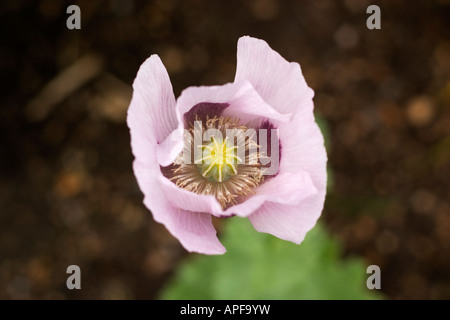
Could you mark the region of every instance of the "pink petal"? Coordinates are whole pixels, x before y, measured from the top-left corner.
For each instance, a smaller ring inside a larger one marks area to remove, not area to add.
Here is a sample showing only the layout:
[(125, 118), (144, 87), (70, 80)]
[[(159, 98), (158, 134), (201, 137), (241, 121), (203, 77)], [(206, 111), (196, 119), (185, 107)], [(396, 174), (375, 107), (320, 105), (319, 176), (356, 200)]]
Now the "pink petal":
[(183, 128), (176, 128), (162, 143), (158, 144), (156, 152), (157, 158), (158, 163), (162, 166), (167, 166), (173, 163), (177, 157), (183, 150), (184, 145), (183, 136)]
[(256, 230), (272, 234), (280, 238), (298, 243), (302, 241), (306, 233), (314, 226), (322, 211), (326, 189), (326, 165), (327, 159), (322, 135), (314, 119), (312, 98), (314, 93), (307, 85), (304, 79), (299, 65), (295, 63), (289, 63), (276, 52), (271, 49), (265, 41), (243, 36), (238, 43), (238, 63), (235, 81), (249, 80), (263, 99), (276, 109), (282, 113), (289, 112), (293, 113), (292, 119), (287, 123), (277, 124), (282, 148), (279, 175), (289, 173), (308, 172), (317, 193), (304, 199), (297, 204), (284, 204), (267, 201), (249, 217)]
[(303, 113), (295, 113), (293, 121), (279, 128), (280, 135), (280, 139), (283, 143), (282, 148), (282, 155), (280, 163), (280, 174), (300, 172), (308, 172), (311, 178), (313, 184), (317, 190), (317, 193), (304, 199), (296, 205), (266, 202), (254, 213), (248, 217), (257, 231), (269, 233), (283, 239), (298, 243), (302, 241), (306, 233), (314, 226), (322, 211), (326, 192), (326, 166), (327, 158), (322, 135), (312, 115), (307, 115)]
[(320, 191), (325, 190), (327, 177), (326, 170), (327, 157), (324, 142), (323, 136), (318, 126), (314, 120), (314, 116), (310, 114), (297, 113), (291, 122), (285, 124), (279, 127), (280, 140), (282, 144), (282, 148), (280, 166), (280, 173), (305, 171), (309, 173), (315, 187)]
[(188, 211), (183, 209), (174, 207), (160, 186), (160, 182), (163, 177), (160, 171), (142, 164), (137, 161), (135, 161), (133, 166), (139, 185), (145, 196), (144, 203), (152, 213), (155, 221), (164, 224), (171, 234), (178, 239), (185, 249), (191, 252), (196, 252), (206, 254), (222, 254), (226, 251), (218, 239), (211, 220), (211, 215), (206, 213)]
[(317, 193), (317, 190), (313, 184), (309, 174), (304, 172), (294, 174), (288, 173), (278, 175), (269, 179), (258, 187), (255, 191), (255, 194), (245, 201), (237, 205), (231, 207), (224, 211), (214, 196), (198, 194), (188, 191), (178, 187), (172, 182), (163, 176), (159, 178), (160, 184), (166, 196), (171, 199), (171, 204), (175, 207), (184, 209), (190, 211), (196, 211), (208, 213), (218, 217), (227, 217), (235, 215), (246, 217), (250, 215), (263, 205), (267, 201), (276, 203), (293, 205), (308, 197)]
[(166, 70), (160, 59), (157, 55), (152, 55), (143, 63), (138, 72), (135, 80), (133, 84), (133, 96), (128, 111), (127, 123), (130, 129), (132, 150), (135, 158), (144, 163), (150, 163), (155, 161), (154, 155), (156, 144), (163, 142), (172, 131), (177, 128), (175, 108), (175, 98), (173, 92), (171, 83)]
[(271, 49), (265, 41), (247, 36), (239, 38), (237, 53), (237, 66), (235, 82), (239, 82), (247, 80), (253, 85), (256, 90), (265, 101), (281, 113), (293, 113), (303, 109), (313, 110), (310, 102), (314, 94), (313, 90), (308, 87), (302, 74), (301, 69), (298, 63), (289, 63), (280, 55), (275, 51)]
[(267, 201), (290, 205), (297, 204), (302, 200), (318, 192), (312, 183), (309, 173), (303, 172), (294, 174), (288, 173), (278, 175), (268, 180), (257, 188), (254, 195), (245, 201), (237, 205), (231, 207), (224, 211), (214, 196), (198, 194), (185, 190), (176, 186), (173, 182), (162, 176), (159, 179), (161, 187), (168, 198), (170, 198), (174, 207), (181, 208), (190, 211), (196, 211), (208, 213), (218, 217), (227, 217), (235, 215), (246, 217), (250, 215)]
[(282, 204), (295, 205), (304, 199), (309, 197), (317, 193), (317, 190), (313, 184), (309, 175), (307, 172), (300, 172), (296, 173), (290, 173), (280, 174), (267, 180), (255, 189), (255, 195), (245, 201), (226, 210), (224, 215), (228, 216), (234, 214), (245, 217), (250, 215), (267, 202), (272, 202)]
[(250, 82), (246, 81), (242, 83), (234, 83), (239, 88), (234, 97), (229, 102), (229, 107), (224, 110), (223, 115), (233, 117), (238, 116), (242, 123), (246, 123), (260, 117), (283, 122), (289, 121), (291, 114), (282, 114), (264, 101), (251, 84)]
[(253, 214), (249, 218), (251, 222), (257, 231), (262, 232), (269, 233), (281, 239), (291, 241), (298, 244), (302, 242), (307, 232), (313, 228), (322, 211), (325, 194), (323, 191), (304, 200), (297, 205), (285, 205), (271, 202), (267, 202), (262, 206)]
[(251, 121), (257, 118), (268, 118), (284, 122), (290, 120), (291, 114), (281, 114), (263, 100), (248, 81), (243, 81), (239, 83), (230, 83), (220, 86), (212, 86), (190, 87), (184, 90), (177, 101), (177, 114), (179, 125), (183, 123), (183, 118), (184, 114), (197, 104), (204, 102), (212, 102), (217, 104), (224, 103), (230, 104), (224, 110), (222, 114), (237, 117), (244, 123)]
[[(174, 235), (187, 250), (207, 254), (223, 254), (225, 249), (218, 239), (209, 214), (189, 211), (174, 207), (168, 197), (161, 188), (160, 179), (164, 179), (157, 161), (157, 156), (163, 160), (171, 157), (176, 151), (176, 144), (168, 140), (170, 133), (177, 129), (177, 124), (175, 110), (175, 100), (168, 75), (159, 57), (154, 55), (147, 59), (141, 67), (133, 84), (134, 90), (133, 97), (129, 108), (127, 121), (130, 128), (132, 150), (135, 157), (133, 168), (140, 188), (144, 194), (144, 203), (152, 213), (155, 221), (164, 224), (169, 231)], [(176, 143), (180, 142), (175, 139)]]
[(166, 197), (170, 199), (173, 206), (179, 208), (190, 211), (197, 212), (203, 212), (212, 214), (220, 217), (224, 215), (220, 205), (214, 196), (210, 195), (198, 194), (184, 189), (177, 186), (171, 181), (163, 176), (159, 176), (159, 182), (166, 196)]

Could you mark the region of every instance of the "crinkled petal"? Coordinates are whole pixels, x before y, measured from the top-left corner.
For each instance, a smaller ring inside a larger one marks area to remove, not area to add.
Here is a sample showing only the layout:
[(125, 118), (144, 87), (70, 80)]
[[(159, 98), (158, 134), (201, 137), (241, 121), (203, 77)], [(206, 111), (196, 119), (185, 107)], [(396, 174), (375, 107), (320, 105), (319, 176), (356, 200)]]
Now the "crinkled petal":
[(162, 166), (167, 166), (173, 163), (177, 157), (182, 151), (184, 146), (183, 135), (183, 128), (176, 128), (162, 143), (158, 144), (156, 152), (157, 152), (157, 162)]
[(249, 218), (257, 231), (269, 233), (283, 239), (298, 243), (302, 241), (306, 233), (314, 226), (322, 211), (325, 197), (327, 176), (326, 171), (326, 165), (327, 159), (323, 137), (312, 115), (308, 116), (297, 112), (292, 122), (280, 127), (280, 139), (282, 139), (282, 156), (280, 164), (280, 174), (291, 173), (302, 171), (308, 172), (314, 186), (317, 190), (316, 194), (306, 198), (297, 204), (293, 205), (269, 202), (266, 202), (256, 211)]
[(175, 207), (161, 188), (160, 183), (162, 176), (161, 172), (150, 168), (136, 161), (133, 166), (139, 185), (145, 196), (144, 203), (152, 213), (155, 221), (164, 224), (171, 234), (179, 240), (186, 250), (205, 254), (223, 254), (226, 250), (218, 239), (211, 220), (211, 215), (207, 213), (187, 211), (187, 210)]
[(229, 105), (223, 111), (223, 116), (230, 116), (239, 118), (242, 124), (253, 120), (256, 118), (266, 118), (284, 122), (290, 119), (291, 114), (282, 114), (264, 101), (253, 87), (250, 82), (246, 81), (230, 83), (220, 86), (210, 86), (190, 87), (184, 90), (177, 101), (177, 115), (180, 126), (184, 123), (183, 115), (193, 107), (200, 103), (207, 102), (212, 102), (216, 104), (226, 103)]
[(307, 172), (301, 172), (294, 174), (288, 173), (278, 175), (257, 187), (253, 196), (241, 203), (231, 207), (224, 211), (214, 196), (209, 195), (197, 194), (178, 187), (172, 182), (164, 177), (160, 177), (160, 183), (163, 190), (167, 197), (170, 197), (172, 204), (176, 207), (191, 211), (206, 212), (218, 217), (227, 217), (235, 215), (246, 217), (251, 214), (267, 201), (292, 205), (297, 204), (302, 200), (316, 193), (317, 191), (312, 182), (311, 178)]
[(242, 83), (236, 83), (235, 85), (239, 88), (235, 95), (231, 101), (229, 107), (223, 111), (223, 116), (238, 117), (243, 124), (255, 120), (255, 118), (261, 118), (284, 122), (289, 121), (291, 114), (282, 114), (264, 101), (251, 84), (250, 82), (246, 81)]
[(281, 239), (294, 242), (298, 244), (302, 242), (307, 232), (313, 228), (323, 208), (325, 193), (321, 192), (308, 198), (296, 205), (287, 205), (271, 202), (267, 202), (254, 213), (249, 218), (254, 227), (257, 231), (271, 234)]
[(305, 171), (309, 173), (314, 185), (319, 190), (325, 190), (326, 186), (326, 168), (327, 158), (323, 136), (312, 114), (305, 114), (297, 113), (292, 121), (284, 125), (279, 127), (279, 132), (282, 149), (282, 154), (280, 162), (280, 173)]
[(218, 239), (209, 214), (198, 212), (191, 212), (174, 206), (167, 195), (163, 191), (160, 184), (160, 178), (163, 178), (157, 158), (166, 159), (170, 157), (176, 147), (170, 145), (171, 141), (167, 140), (171, 132), (177, 129), (177, 124), (175, 110), (175, 100), (168, 75), (158, 56), (153, 55), (143, 63), (133, 84), (134, 91), (128, 112), (127, 122), (130, 129), (132, 151), (135, 157), (133, 168), (140, 188), (144, 194), (144, 203), (152, 213), (155, 221), (164, 224), (169, 231), (174, 235), (187, 250), (207, 254), (223, 254), (225, 249)]
[(175, 108), (175, 98), (173, 92), (171, 83), (166, 70), (160, 59), (157, 55), (152, 55), (143, 63), (138, 72), (133, 84), (133, 96), (128, 111), (127, 122), (130, 129), (132, 150), (135, 157), (140, 161), (147, 164), (155, 163), (154, 155), (157, 144), (163, 142), (172, 131), (177, 128)]
[(312, 112), (312, 105), (311, 100), (314, 94), (313, 90), (307, 86), (299, 64), (294, 62), (290, 63), (283, 58), (279, 53), (271, 49), (265, 41), (247, 36), (239, 38), (237, 52), (237, 66), (235, 82), (249, 81), (264, 100), (281, 113), (294, 113), (305, 109)]
[(276, 52), (271, 49), (265, 41), (243, 36), (238, 43), (238, 63), (235, 81), (249, 80), (264, 100), (281, 113), (288, 112), (294, 113), (291, 121), (278, 125), (281, 148), (281, 157), (279, 175), (287, 173), (308, 172), (317, 193), (304, 199), (295, 205), (272, 202), (267, 201), (254, 212), (249, 217), (256, 230), (274, 235), (280, 238), (298, 243), (302, 241), (306, 233), (314, 226), (322, 211), (326, 192), (326, 166), (327, 158), (322, 135), (314, 119), (312, 98), (314, 93), (307, 85), (301, 72), (300, 66), (296, 63), (289, 63)]
[(234, 214), (242, 217), (246, 217), (250, 215), (267, 202), (272, 202), (282, 204), (294, 205), (306, 198), (317, 193), (316, 189), (312, 182), (311, 178), (307, 172), (301, 172), (293, 174), (291, 173), (280, 174), (268, 180), (256, 188), (254, 195), (245, 201), (226, 210), (224, 215), (228, 216)]
[(158, 143), (161, 143), (177, 126), (175, 107), (176, 104), (171, 83), (167, 72), (160, 58), (156, 55), (152, 55), (141, 65), (133, 84), (133, 98), (130, 105), (129, 111), (132, 115), (137, 114), (133, 119), (138, 120), (147, 121), (149, 126), (150, 132), (154, 134)]
[(222, 216), (223, 212), (220, 205), (214, 196), (210, 195), (198, 194), (184, 189), (177, 186), (171, 181), (162, 175), (159, 179), (161, 187), (168, 198), (170, 198), (172, 204), (176, 207), (184, 209), (190, 211), (194, 211), (209, 213), (218, 216)]

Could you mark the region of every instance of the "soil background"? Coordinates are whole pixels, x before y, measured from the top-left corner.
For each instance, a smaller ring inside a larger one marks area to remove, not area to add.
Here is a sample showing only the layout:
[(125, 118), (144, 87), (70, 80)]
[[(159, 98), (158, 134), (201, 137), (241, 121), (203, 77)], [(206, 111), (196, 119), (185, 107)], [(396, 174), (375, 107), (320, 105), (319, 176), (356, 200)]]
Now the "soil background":
[[(296, 1), (253, 0), (249, 1), (165, 0), (158, 1), (120, 0), (89, 1), (15, 0), (0, 4), (0, 75), (2, 79), (0, 98), (0, 299), (154, 299), (180, 262), (189, 255), (162, 225), (157, 224), (142, 203), (143, 198), (133, 174), (129, 132), (125, 122), (127, 108), (132, 94), (131, 85), (141, 63), (152, 54), (159, 54), (168, 71), (177, 97), (185, 87), (196, 85), (217, 85), (233, 81), (236, 62), (236, 42), (241, 35), (250, 35), (265, 40), (286, 59), (300, 63), (307, 82), (315, 91), (315, 109), (328, 125), (328, 153), (333, 186), (328, 194), (321, 222), (343, 243), (346, 255), (359, 255), (382, 269), (382, 291), (389, 299), (450, 299), (450, 1), (405, 1), (326, 0)], [(83, 290), (66, 290), (66, 267), (74, 263), (82, 268)], [(66, 8), (72, 4), (81, 7), (81, 30), (68, 30)], [(368, 30), (366, 8), (372, 4), (381, 7), (381, 30)]]

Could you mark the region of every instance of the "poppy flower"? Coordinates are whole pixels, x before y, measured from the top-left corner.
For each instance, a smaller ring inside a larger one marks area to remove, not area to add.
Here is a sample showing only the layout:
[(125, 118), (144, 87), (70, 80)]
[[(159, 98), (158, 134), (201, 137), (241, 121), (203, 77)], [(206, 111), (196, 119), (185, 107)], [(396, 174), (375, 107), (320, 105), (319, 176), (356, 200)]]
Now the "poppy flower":
[(299, 244), (314, 225), (322, 212), (326, 191), (326, 165), (327, 159), (323, 137), (313, 114), (313, 91), (306, 83), (298, 63), (288, 62), (262, 40), (246, 36), (238, 39), (237, 54), (237, 68), (234, 82), (219, 86), (203, 86), (186, 88), (176, 100), (168, 74), (158, 55), (152, 55), (141, 65), (133, 85), (133, 95), (128, 111), (127, 122), (130, 129), (132, 151), (135, 157), (133, 168), (138, 184), (144, 195), (144, 202), (156, 221), (163, 224), (180, 242), (186, 250), (206, 254), (221, 254), (226, 251), (220, 242), (212, 223), (212, 216), (223, 218), (234, 216), (247, 217), (257, 231), (271, 234), (279, 238)]

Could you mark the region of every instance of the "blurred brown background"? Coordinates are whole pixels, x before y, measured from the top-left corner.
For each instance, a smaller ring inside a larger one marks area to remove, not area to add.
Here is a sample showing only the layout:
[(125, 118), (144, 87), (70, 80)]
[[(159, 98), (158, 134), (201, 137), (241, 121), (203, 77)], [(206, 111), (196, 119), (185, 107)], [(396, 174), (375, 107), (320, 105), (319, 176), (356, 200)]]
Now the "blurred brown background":
[[(159, 54), (168, 70), (177, 96), (186, 86), (221, 84), (232, 81), (235, 73), (237, 38), (246, 34), (263, 39), (288, 60), (300, 62), (308, 84), (316, 91), (315, 106), (329, 126), (329, 163), (335, 185), (328, 195), (322, 221), (344, 243), (346, 254), (363, 256), (369, 264), (378, 264), (382, 271), (382, 291), (391, 299), (450, 299), (450, 70), (450, 1), (394, 1), (336, 0), (293, 1), (257, 0), (245, 1), (169, 0), (40, 1), (10, 0), (0, 4), (0, 74), (3, 79), (0, 102), (0, 299), (65, 299), (154, 298), (179, 262), (188, 255), (161, 225), (155, 223), (144, 206), (131, 169), (132, 158), (125, 118), (131, 94), (131, 84), (141, 63), (152, 53)], [(66, 267), (72, 264), (80, 265), (82, 272), (82, 291), (66, 289)], [(72, 3), (81, 7), (81, 30), (68, 30), (66, 9)], [(366, 9), (372, 3), (381, 7), (381, 30), (368, 30)]]

